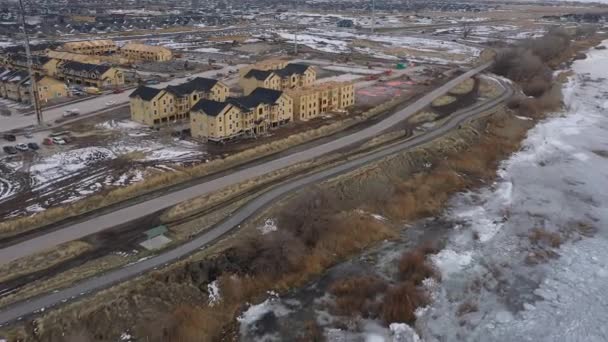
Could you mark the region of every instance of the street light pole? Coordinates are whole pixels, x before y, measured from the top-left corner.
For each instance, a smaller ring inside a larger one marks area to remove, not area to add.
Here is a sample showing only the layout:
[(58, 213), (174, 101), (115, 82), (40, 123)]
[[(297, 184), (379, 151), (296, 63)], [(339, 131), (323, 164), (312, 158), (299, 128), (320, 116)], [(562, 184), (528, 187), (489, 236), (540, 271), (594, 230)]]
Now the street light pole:
[(24, 36), (24, 43), (27, 61), (27, 66), (30, 80), (30, 84), (31, 90), (30, 89), (31, 100), (33, 105), (37, 120), (38, 125), (44, 125), (42, 111), (39, 104), (39, 100), (37, 84), (35, 75), (33, 72), (33, 65), (29, 38), (26, 27), (25, 10), (23, 0), (19, 0), (19, 3), (21, 15), (21, 26), (22, 32)]

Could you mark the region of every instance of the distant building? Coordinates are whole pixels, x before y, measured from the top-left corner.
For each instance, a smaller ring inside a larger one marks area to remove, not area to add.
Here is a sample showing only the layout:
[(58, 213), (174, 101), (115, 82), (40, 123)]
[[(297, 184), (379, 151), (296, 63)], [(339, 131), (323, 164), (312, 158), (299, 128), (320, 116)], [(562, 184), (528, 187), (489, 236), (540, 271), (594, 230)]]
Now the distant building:
[(293, 103), (291, 98), (282, 91), (262, 88), (258, 88), (246, 96), (235, 98), (229, 98), (225, 101), (201, 100), (193, 107), (190, 117), (190, 125), (192, 137), (196, 139), (215, 141), (223, 141), (236, 138), (244, 134), (262, 134), (272, 128), (281, 126), (293, 120)]
[(346, 28), (351, 28), (355, 25), (354, 24), (353, 20), (346, 19), (342, 19), (337, 22), (337, 27)]
[(294, 109), (294, 119), (300, 121), (307, 121), (315, 118), (328, 112), (344, 109), (353, 105), (355, 101), (355, 94), (353, 84), (348, 82), (328, 82), (317, 85), (289, 90), (285, 92), (293, 99)]
[(132, 120), (150, 126), (159, 126), (172, 122), (189, 118), (191, 108), (202, 99), (208, 99), (218, 101), (223, 101), (229, 96), (229, 87), (217, 80), (198, 77), (188, 82), (174, 86), (169, 86), (164, 89), (159, 89), (143, 86), (136, 89), (130, 96), (130, 107)]
[(316, 81), (316, 72), (314, 67), (304, 64), (290, 63), (278, 69), (267, 70), (251, 69), (244, 75), (240, 78), (239, 83), (243, 89), (245, 95), (249, 94), (254, 90), (258, 88), (267, 88), (277, 90), (285, 90), (297, 87), (303, 87), (311, 85)]
[[(49, 76), (36, 77), (36, 84), (38, 92), (38, 99), (42, 104), (52, 100), (68, 96), (68, 88), (65, 83)], [(20, 88), (21, 96), (21, 101), (25, 103), (31, 103), (31, 98), (30, 94), (31, 86), (29, 79), (26, 82), (22, 83)]]
[(17, 71), (13, 71), (5, 72), (0, 79), (1, 86), (0, 95), (5, 98), (15, 101), (22, 102), (22, 92), (20, 91), (22, 83), (26, 82), (29, 78), (28, 72), (19, 70)]
[(168, 61), (172, 59), (173, 55), (170, 49), (160, 46), (154, 46), (142, 44), (134, 43), (129, 43), (122, 47), (120, 50), (121, 55), (130, 60), (141, 61)]
[(75, 62), (66, 62), (59, 64), (57, 71), (58, 78), (70, 84), (75, 84), (102, 88), (106, 87), (119, 86), (124, 84), (124, 75), (121, 71), (110, 66)]
[[(32, 55), (32, 69), (35, 75), (40, 76), (46, 75), (49, 76), (56, 76), (57, 66), (60, 60), (58, 60), (44, 56), (36, 55)], [(27, 71), (28, 69), (27, 58), (25, 54), (12, 54), (7, 58), (6, 65), (15, 70), (22, 70)]]
[(118, 49), (117, 45), (111, 40), (88, 40), (86, 41), (82, 41), (68, 42), (63, 44), (63, 50), (70, 52), (83, 54), (90, 55), (106, 55), (115, 53)]
[(262, 70), (274, 70), (283, 68), (289, 63), (287, 60), (279, 59), (268, 59), (263, 61), (250, 65), (243, 67), (239, 71), (239, 75), (241, 78), (246, 75), (249, 71), (253, 69)]

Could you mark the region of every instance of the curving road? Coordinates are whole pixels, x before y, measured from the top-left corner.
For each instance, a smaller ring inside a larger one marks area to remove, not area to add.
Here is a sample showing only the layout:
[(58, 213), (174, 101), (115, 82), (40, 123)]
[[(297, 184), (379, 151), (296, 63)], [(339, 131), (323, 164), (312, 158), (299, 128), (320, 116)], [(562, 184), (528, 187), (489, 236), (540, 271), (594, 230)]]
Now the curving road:
[(16, 320), (24, 316), (32, 314), (41, 309), (50, 307), (90, 292), (94, 292), (134, 277), (152, 269), (171, 263), (202, 248), (238, 226), (245, 220), (253, 215), (259, 210), (276, 201), (280, 196), (315, 182), (321, 181), (358, 168), (364, 165), (381, 159), (399, 152), (431, 141), (451, 130), (467, 120), (481, 115), (512, 96), (514, 90), (503, 84), (504, 91), (500, 97), (457, 112), (453, 114), (441, 124), (425, 134), (413, 137), (407, 140), (387, 147), (346, 163), (296, 179), (272, 189), (249, 202), (229, 217), (207, 232), (180, 246), (159, 255), (102, 275), (85, 280), (69, 288), (21, 302), (8, 307), (0, 311), (0, 325)]
[(334, 152), (356, 143), (370, 139), (390, 128), (427, 106), (436, 98), (446, 93), (452, 88), (464, 80), (488, 68), (491, 64), (487, 63), (466, 72), (427, 94), (404, 109), (375, 124), (356, 133), (339, 138), (303, 151), (298, 152), (220, 177), (208, 182), (200, 184), (164, 195), (87, 220), (7, 247), (0, 250), (0, 265), (52, 248), (63, 243), (79, 239), (157, 212), (193, 198), (216, 191), (231, 185), (250, 179)]
[(203, 183), (164, 195), (76, 224), (9, 246), (0, 250), (0, 265), (49, 249), (66, 242), (79, 239), (157, 212), (193, 198), (219, 190), (228, 186), (242, 182), (298, 163), (313, 159), (339, 150), (365, 140), (373, 138), (382, 132), (407, 118), (430, 104), (433, 100), (446, 93), (460, 82), (488, 68), (490, 64), (488, 63), (466, 72), (427, 94), (406, 108), (371, 126), (360, 131), (317, 146), (276, 159)]

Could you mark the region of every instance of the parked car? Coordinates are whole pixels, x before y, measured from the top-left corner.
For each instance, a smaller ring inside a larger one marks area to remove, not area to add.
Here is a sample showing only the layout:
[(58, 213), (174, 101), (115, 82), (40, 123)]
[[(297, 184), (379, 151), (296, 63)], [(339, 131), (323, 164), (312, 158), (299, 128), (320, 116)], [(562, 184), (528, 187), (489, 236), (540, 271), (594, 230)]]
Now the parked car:
[(114, 95), (115, 94), (119, 94), (124, 92), (124, 90), (119, 88), (117, 88), (113, 90)]
[(10, 142), (12, 142), (16, 141), (16, 136), (13, 134), (4, 134), (4, 139)]
[(34, 151), (39, 150), (40, 148), (38, 144), (34, 142), (31, 142), (27, 144), (28, 148)]
[(21, 151), (24, 152), (29, 150), (27, 149), (29, 149), (27, 145), (22, 143), (23, 144), (19, 144), (15, 145), (15, 149), (19, 150), (17, 151)]
[(64, 143), (68, 144), (72, 142), (73, 140), (73, 138), (69, 136), (61, 136), (63, 137), (59, 137), (64, 141)]
[(158, 85), (160, 82), (157, 80), (149, 80), (144, 83), (147, 85)]
[(52, 138), (52, 140), (53, 144), (61, 145), (65, 145), (66, 143), (64, 139), (63, 138), (56, 137)]
[(3, 149), (6, 154), (16, 154), (19, 152), (14, 148), (16, 147), (10, 146), (4, 146)]
[(33, 132), (29, 131), (25, 131), (24, 136), (27, 138), (32, 138), (33, 136)]
[(45, 145), (51, 145), (55, 144), (53, 142), (53, 138), (49, 138), (51, 137), (47, 138), (44, 138), (42, 144)]
[(78, 116), (80, 114), (80, 110), (77, 108), (72, 108), (74, 109), (69, 109), (64, 112), (63, 117), (71, 117)]

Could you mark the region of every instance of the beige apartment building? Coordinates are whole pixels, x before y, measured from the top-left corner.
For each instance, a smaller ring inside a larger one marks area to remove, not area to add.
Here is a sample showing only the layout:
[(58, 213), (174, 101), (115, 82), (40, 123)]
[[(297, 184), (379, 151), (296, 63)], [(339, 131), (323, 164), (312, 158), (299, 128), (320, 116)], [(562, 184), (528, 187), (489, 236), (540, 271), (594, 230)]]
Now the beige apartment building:
[(202, 99), (206, 99), (218, 101), (225, 101), (229, 95), (229, 87), (217, 80), (198, 77), (188, 82), (174, 86), (169, 86), (164, 89), (160, 89), (143, 86), (138, 87), (130, 96), (130, 101), (131, 117), (133, 121), (139, 122), (149, 126), (160, 126), (172, 122), (189, 118), (192, 107)]
[(306, 121), (313, 119), (328, 112), (345, 109), (355, 104), (355, 99), (354, 84), (347, 82), (327, 82), (312, 86), (287, 90), (286, 93), (293, 99), (294, 109), (293, 111), (295, 120)]
[(249, 71), (253, 69), (266, 71), (267, 70), (274, 70), (283, 68), (289, 64), (288, 60), (278, 59), (268, 59), (263, 61), (243, 67), (239, 69), (239, 77), (244, 77)]
[(130, 43), (123, 46), (120, 50), (120, 54), (129, 60), (134, 61), (168, 61), (172, 59), (173, 55), (170, 49), (160, 46), (154, 46), (136, 43)]
[(69, 52), (90, 55), (107, 55), (112, 54), (117, 52), (118, 48), (114, 41), (110, 40), (88, 40), (86, 41), (80, 41), (68, 42), (63, 45), (63, 50)]
[(245, 134), (257, 135), (265, 133), (271, 128), (279, 127), (293, 120), (293, 100), (282, 91), (263, 88), (258, 88), (249, 95), (237, 98), (229, 98), (225, 101), (201, 100), (193, 107), (190, 118), (192, 138), (211, 141), (223, 141), (233, 139)]
[(70, 84), (74, 84), (87, 86), (91, 86), (99, 88), (119, 86), (124, 84), (124, 74), (119, 70), (110, 66), (75, 62), (65, 62), (58, 65), (57, 72), (58, 78)]
[(239, 79), (239, 83), (243, 90), (245, 95), (249, 94), (254, 90), (260, 87), (277, 90), (285, 90), (297, 87), (304, 87), (312, 85), (316, 80), (316, 70), (311, 66), (303, 64), (293, 63), (289, 63), (278, 69), (266, 70), (254, 69), (250, 69)]
[[(40, 76), (56, 76), (57, 67), (59, 60), (47, 57), (47, 56), (34, 55), (32, 58), (32, 69), (35, 75)], [(13, 54), (8, 57), (6, 65), (14, 70), (21, 70), (28, 71), (27, 58), (25, 54)]]
[[(36, 76), (36, 84), (38, 92), (38, 99), (41, 104), (44, 104), (52, 100), (68, 96), (68, 88), (66, 84), (54, 78), (47, 76)], [(31, 88), (30, 77), (19, 85), (19, 89), (20, 101), (26, 103), (31, 103)]]

